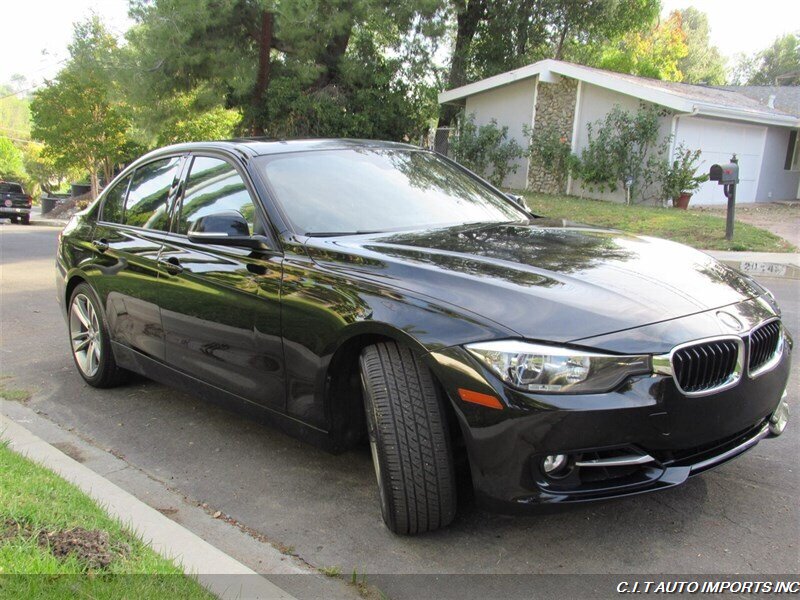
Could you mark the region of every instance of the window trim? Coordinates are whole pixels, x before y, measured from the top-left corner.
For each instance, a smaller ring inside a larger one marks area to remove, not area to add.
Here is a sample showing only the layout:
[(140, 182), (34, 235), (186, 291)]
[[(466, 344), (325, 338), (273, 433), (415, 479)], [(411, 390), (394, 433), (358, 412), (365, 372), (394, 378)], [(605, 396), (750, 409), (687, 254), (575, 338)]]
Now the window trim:
[[(180, 240), (195, 247), (209, 247), (207, 244), (200, 245), (188, 241), (188, 236), (176, 231), (179, 215), (185, 196), (188, 179), (191, 173), (191, 167), (196, 157), (210, 158), (221, 160), (234, 168), (245, 184), (247, 191), (254, 206), (256, 215), (263, 225), (264, 235), (269, 241), (270, 250), (276, 253), (283, 254), (283, 249), (274, 230), (274, 225), (266, 213), (256, 189), (247, 170), (242, 166), (231, 156), (223, 151), (217, 151), (209, 149), (189, 150), (185, 155), (185, 166), (182, 172), (181, 182), (171, 211), (169, 236)], [(223, 248), (222, 246), (214, 246), (214, 248)], [(231, 250), (227, 246), (225, 250)], [(256, 225), (254, 221), (254, 230)]]
[(800, 172), (800, 130), (795, 129), (795, 130), (790, 131), (784, 166), (784, 171), (795, 172)]
[(123, 221), (125, 216), (128, 193), (135, 174), (139, 169), (155, 162), (177, 158), (179, 162), (176, 176), (173, 181), (177, 180), (178, 184), (173, 186), (167, 199), (168, 209), (168, 230), (152, 229), (104, 220), (103, 215), (108, 194), (106, 190), (110, 190), (118, 183), (117, 179), (103, 191), (97, 220), (98, 224), (130, 228), (135, 231), (158, 232), (168, 234), (171, 227), (171, 216), (175, 198), (182, 185), (184, 167), (188, 153), (183, 151), (178, 153), (169, 153), (153, 157), (145, 162), (135, 162), (118, 175), (118, 181), (130, 176), (123, 200)]
[(108, 191), (104, 191), (98, 214), (98, 223), (105, 223), (119, 225), (124, 225), (124, 223), (115, 223), (112, 221), (106, 221), (103, 217), (108, 196), (112, 190), (116, 188), (117, 185), (121, 184), (123, 179), (128, 178), (128, 181), (123, 194), (121, 208), (123, 221), (124, 219), (125, 208), (128, 193), (135, 169), (134, 169), (120, 177), (120, 180), (107, 188)]

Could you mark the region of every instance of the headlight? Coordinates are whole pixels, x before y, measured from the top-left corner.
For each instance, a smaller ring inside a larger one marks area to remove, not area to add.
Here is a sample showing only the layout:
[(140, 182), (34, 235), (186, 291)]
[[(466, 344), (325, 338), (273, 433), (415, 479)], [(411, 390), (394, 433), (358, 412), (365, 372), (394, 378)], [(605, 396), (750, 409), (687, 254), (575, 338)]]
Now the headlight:
[(651, 373), (650, 357), (646, 355), (609, 355), (553, 346), (542, 345), (512, 340), (469, 344), (465, 348), (488, 367), (506, 383), (521, 390), (551, 393), (597, 393), (612, 390), (631, 375)]

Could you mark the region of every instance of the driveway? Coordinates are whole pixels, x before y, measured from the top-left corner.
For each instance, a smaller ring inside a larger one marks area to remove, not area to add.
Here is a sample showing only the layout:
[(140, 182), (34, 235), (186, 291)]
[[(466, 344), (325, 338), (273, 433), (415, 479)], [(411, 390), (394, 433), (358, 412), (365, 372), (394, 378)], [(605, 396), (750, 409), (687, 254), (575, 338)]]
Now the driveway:
[[(414, 538), (392, 536), (382, 525), (370, 457), (366, 449), (334, 456), (193, 397), (143, 379), (113, 390), (96, 390), (83, 384), (70, 359), (65, 326), (55, 300), (53, 260), (57, 229), (0, 225), (0, 317), (2, 324), (1, 373), (13, 377), (11, 386), (35, 392), (28, 405), (65, 429), (71, 429), (193, 501), (205, 503), (317, 567), (339, 567), (342, 573), (392, 574), (683, 573), (800, 573), (800, 480), (798, 423), (792, 423), (783, 437), (765, 441), (739, 459), (666, 492), (535, 516), (509, 517), (485, 513), (469, 505), (462, 508), (451, 528)], [(800, 301), (795, 280), (763, 280), (785, 308), (785, 322), (792, 331), (799, 332)], [(416, 579), (391, 577), (378, 585), (391, 598), (425, 597)], [(796, 353), (789, 398), (796, 416), (800, 379)], [(463, 597), (484, 597), (486, 588), (476, 585), (465, 590)]]
[[(800, 249), (800, 202), (774, 202), (772, 203), (752, 203), (737, 205), (735, 211), (736, 220), (767, 230), (787, 240)], [(695, 209), (701, 212), (706, 212), (724, 217), (726, 213), (726, 207), (702, 207)]]

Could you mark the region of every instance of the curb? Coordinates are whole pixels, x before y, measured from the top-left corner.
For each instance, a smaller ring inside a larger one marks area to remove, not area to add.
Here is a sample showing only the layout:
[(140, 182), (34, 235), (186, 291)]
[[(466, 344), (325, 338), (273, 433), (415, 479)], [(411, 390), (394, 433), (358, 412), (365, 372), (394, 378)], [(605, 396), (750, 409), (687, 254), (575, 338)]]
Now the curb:
[(198, 582), (214, 595), (222, 599), (249, 598), (284, 600), (295, 600), (293, 596), (249, 568), (90, 469), (82, 465), (5, 415), (0, 413), (0, 437), (8, 441), (11, 449), (46, 467), (76, 486), (101, 505), (106, 512), (126, 525), (161, 555), (173, 560), (183, 568), (186, 575), (196, 577)]
[(756, 277), (783, 278), (788, 279), (800, 279), (800, 256), (796, 253), (733, 252), (704, 250), (704, 252), (724, 264), (738, 270), (744, 274)]
[(30, 222), (31, 225), (44, 226), (64, 228), (67, 225), (68, 221), (59, 220), (53, 219), (32, 219)]
[(737, 261), (727, 259), (719, 261), (746, 274), (752, 276), (793, 279), (800, 279), (800, 268), (795, 265), (781, 263), (743, 260)]

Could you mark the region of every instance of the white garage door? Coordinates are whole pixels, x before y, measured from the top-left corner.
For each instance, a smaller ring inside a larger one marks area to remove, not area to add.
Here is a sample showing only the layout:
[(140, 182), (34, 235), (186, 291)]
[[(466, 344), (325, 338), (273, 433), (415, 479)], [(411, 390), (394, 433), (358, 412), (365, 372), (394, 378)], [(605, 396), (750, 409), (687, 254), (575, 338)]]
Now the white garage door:
[[(755, 202), (756, 193), (767, 128), (763, 127), (692, 117), (683, 117), (678, 120), (676, 135), (676, 146), (682, 142), (689, 149), (701, 149), (699, 172), (707, 173), (711, 165), (729, 162), (732, 154), (736, 154), (739, 160), (740, 176), (740, 183), (737, 188), (737, 202)], [(705, 182), (694, 194), (691, 200), (692, 204), (723, 204), (727, 202), (722, 189), (716, 182)]]

